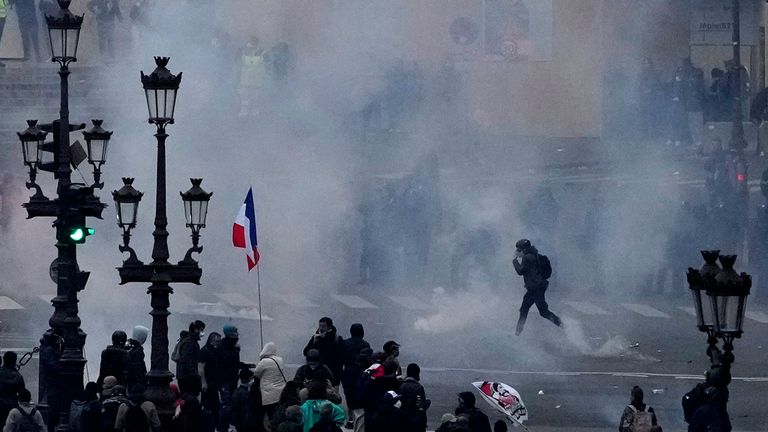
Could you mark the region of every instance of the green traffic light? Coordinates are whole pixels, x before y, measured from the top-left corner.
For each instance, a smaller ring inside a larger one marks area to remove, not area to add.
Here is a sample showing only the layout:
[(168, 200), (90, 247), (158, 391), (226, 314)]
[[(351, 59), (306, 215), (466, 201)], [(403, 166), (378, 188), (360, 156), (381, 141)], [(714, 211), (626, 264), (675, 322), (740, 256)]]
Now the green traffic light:
[(95, 231), (93, 228), (85, 227), (77, 227), (72, 229), (71, 227), (69, 237), (73, 242), (84, 242), (86, 236), (94, 235)]
[(85, 234), (82, 228), (75, 228), (75, 229), (71, 231), (70, 236), (69, 234), (70, 239), (77, 242), (83, 240), (85, 236)]

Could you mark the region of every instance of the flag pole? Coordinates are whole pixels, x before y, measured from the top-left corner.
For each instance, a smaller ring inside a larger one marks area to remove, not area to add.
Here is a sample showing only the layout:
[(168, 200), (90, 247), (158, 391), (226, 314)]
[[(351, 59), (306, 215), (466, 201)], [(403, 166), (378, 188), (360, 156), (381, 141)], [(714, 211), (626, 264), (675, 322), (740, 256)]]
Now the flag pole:
[(257, 263), (256, 267), (257, 273), (257, 284), (258, 298), (259, 320), (260, 338), (261, 348), (263, 349), (264, 345), (263, 338), (263, 333), (262, 310), (261, 292), (260, 283), (260, 275), (259, 271), (260, 267)]

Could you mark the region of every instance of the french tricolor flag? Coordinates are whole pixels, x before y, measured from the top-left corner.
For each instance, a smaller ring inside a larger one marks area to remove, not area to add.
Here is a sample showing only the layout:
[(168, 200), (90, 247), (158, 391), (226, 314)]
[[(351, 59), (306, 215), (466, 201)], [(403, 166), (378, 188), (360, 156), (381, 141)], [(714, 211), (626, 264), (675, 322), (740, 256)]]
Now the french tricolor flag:
[(250, 271), (258, 264), (260, 256), (258, 252), (256, 222), (252, 188), (250, 188), (236, 218), (233, 225), (233, 245), (238, 248), (242, 248), (246, 249), (248, 269)]

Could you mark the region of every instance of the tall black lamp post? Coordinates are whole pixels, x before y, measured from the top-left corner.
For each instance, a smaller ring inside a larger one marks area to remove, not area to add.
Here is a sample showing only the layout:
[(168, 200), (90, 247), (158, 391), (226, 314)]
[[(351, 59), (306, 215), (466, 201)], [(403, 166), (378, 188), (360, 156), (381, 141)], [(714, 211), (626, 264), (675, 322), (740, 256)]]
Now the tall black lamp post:
[[(727, 387), (731, 380), (730, 368), (735, 359), (733, 353), (733, 340), (742, 336), (747, 296), (749, 296), (752, 282), (749, 273), (737, 273), (733, 268), (737, 255), (721, 255), (719, 250), (701, 251), (706, 264), (699, 270), (689, 268), (687, 277), (694, 303), (698, 329), (707, 334), (708, 347), (706, 352), (711, 364), (707, 379), (706, 385), (720, 389), (724, 395), (728, 394)], [(718, 346), (719, 341), (723, 342), (722, 351)], [(722, 267), (717, 264), (718, 258)]]
[[(29, 169), (27, 188), (36, 191), (24, 205), (29, 217), (55, 217), (57, 258), (50, 265), (50, 275), (57, 285), (57, 294), (52, 300), (54, 311), (49, 321), (50, 327), (42, 338), (39, 389), (39, 406), (48, 413), (48, 423), (57, 425), (57, 430), (67, 431), (70, 402), (82, 391), (85, 361), (83, 351), (86, 335), (80, 327), (77, 293), (84, 289), (90, 273), (81, 271), (77, 262), (76, 245), (83, 243), (92, 230), (86, 226), (86, 217), (100, 218), (105, 206), (94, 193), (94, 188), (102, 188), (96, 173), (94, 184), (89, 186), (71, 181), (71, 165), (80, 162), (72, 160), (69, 133), (86, 128), (85, 124), (73, 125), (69, 121), (68, 88), (69, 64), (76, 61), (79, 37), (83, 17), (72, 14), (69, 10), (70, 0), (57, 0), (60, 8), (56, 15), (45, 17), (48, 28), (52, 60), (58, 64), (61, 81), (60, 116), (51, 123), (38, 125), (36, 120), (27, 120), (28, 128), (18, 134), (22, 146), (24, 163)], [(95, 138), (87, 132), (85, 138), (89, 144), (87, 156), (98, 172), (105, 161), (106, 149), (112, 133), (100, 128)], [(57, 181), (56, 197), (50, 200), (36, 182), (38, 170), (50, 172)], [(52, 142), (44, 142), (48, 133), (52, 133)], [(94, 124), (101, 124), (101, 120), (95, 120)]]
[(169, 262), (168, 238), (166, 210), (166, 169), (165, 144), (168, 136), (165, 129), (168, 124), (173, 124), (176, 98), (182, 74), (174, 75), (166, 68), (169, 57), (155, 57), (157, 68), (149, 75), (141, 74), (149, 111), (149, 123), (156, 125), (157, 153), (157, 170), (156, 203), (153, 237), (152, 261), (147, 265), (138, 259), (134, 250), (129, 245), (131, 229), (136, 226), (138, 207), (143, 194), (132, 187), (133, 178), (124, 178), (124, 187), (112, 193), (116, 204), (119, 225), (123, 230), (123, 243), (120, 247), (120, 252), (128, 252), (129, 256), (118, 269), (122, 284), (133, 282), (151, 283), (147, 291), (151, 296), (152, 335), (151, 346), (151, 368), (148, 375), (147, 397), (155, 403), (160, 413), (164, 426), (169, 427), (175, 397), (168, 386), (174, 376), (169, 369), (168, 309), (172, 289), (169, 284), (177, 282), (199, 284), (202, 270), (191, 255), (202, 251), (202, 247), (198, 245), (200, 229), (205, 226), (208, 205), (211, 195), (200, 188), (202, 179), (191, 179), (193, 187), (182, 195), (187, 225), (191, 229), (193, 244), (181, 261), (174, 265)]

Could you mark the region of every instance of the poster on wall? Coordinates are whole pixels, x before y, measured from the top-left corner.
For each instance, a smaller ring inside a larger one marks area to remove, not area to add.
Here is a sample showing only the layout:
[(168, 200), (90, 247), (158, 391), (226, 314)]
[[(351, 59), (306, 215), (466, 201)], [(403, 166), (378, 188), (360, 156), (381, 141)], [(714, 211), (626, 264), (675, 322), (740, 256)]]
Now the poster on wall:
[(542, 61), (551, 60), (552, 55), (553, 21), (552, 0), (483, 0), (483, 48), (485, 56), (499, 61)]
[[(733, 0), (699, 0), (692, 2), (691, 29), (691, 45), (731, 45), (733, 33)], [(761, 0), (740, 0), (740, 41), (742, 45), (756, 45), (758, 39), (759, 19), (761, 15)]]

